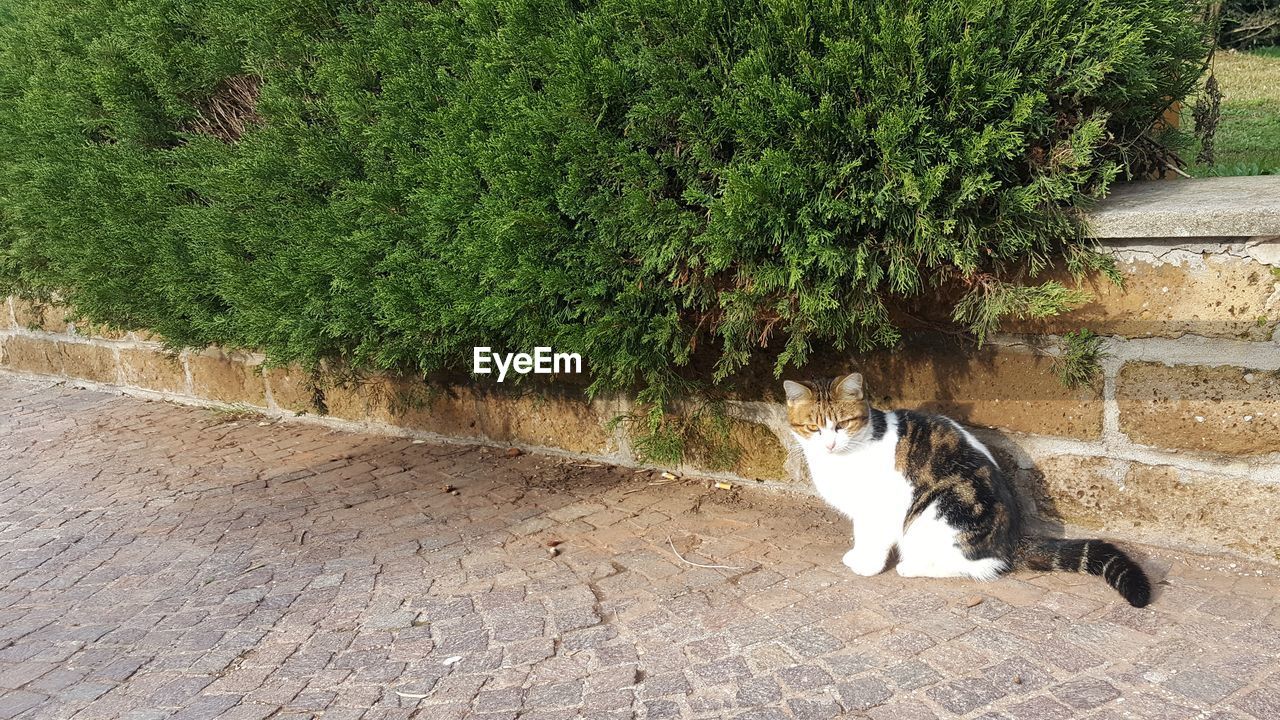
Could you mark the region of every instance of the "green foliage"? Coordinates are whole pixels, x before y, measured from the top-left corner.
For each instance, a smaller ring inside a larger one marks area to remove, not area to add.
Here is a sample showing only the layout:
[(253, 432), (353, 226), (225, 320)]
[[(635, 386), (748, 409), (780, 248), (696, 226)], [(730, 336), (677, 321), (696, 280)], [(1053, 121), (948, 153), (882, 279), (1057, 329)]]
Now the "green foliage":
[(594, 375), (593, 389), (638, 386), (658, 406), (683, 387), (677, 380), (696, 349), (713, 357), (712, 380), (724, 380), (773, 339), (777, 369), (803, 364), (815, 348), (866, 349), (898, 340), (889, 308), (945, 282), (970, 285), (955, 314), (982, 336), (1005, 314), (1035, 315), (1077, 300), (1055, 283), (1023, 286), (1020, 279), (1066, 257), (1079, 270), (1087, 246), (1072, 208), (1099, 196), (1129, 166), (1141, 171), (1155, 145), (1139, 141), (1165, 106), (1194, 87), (1206, 50), (1197, 10), (1183, 0), (917, 0), (822, 2), (739, 0), (385, 0), (374, 2), (195, 0), (0, 0), (0, 289), (35, 294), (57, 291), (88, 321), (155, 330), (174, 345), (262, 348), (273, 361), (422, 370), (468, 366), (473, 345), (520, 351), (540, 344), (582, 354)]
[(669, 408), (658, 404), (652, 404), (641, 412), (626, 414), (613, 419), (610, 430), (620, 424), (626, 427), (635, 456), (645, 463), (673, 466), (690, 459), (698, 460), (705, 470), (723, 470), (731, 468), (740, 458), (742, 449), (731, 437), (731, 422), (725, 410), (723, 402), (705, 402), (685, 412), (671, 412)]
[(1090, 299), (1090, 295), (1085, 291), (1067, 288), (1057, 281), (1049, 281), (1039, 285), (1023, 285), (995, 280), (991, 280), (981, 284), (979, 291), (970, 293), (962, 298), (953, 310), (953, 319), (972, 328), (980, 343), (996, 330), (1002, 318), (1030, 319), (1043, 318), (1077, 307)]
[(1055, 358), (1053, 369), (1064, 386), (1074, 388), (1089, 385), (1096, 381), (1101, 374), (1101, 360), (1108, 355), (1102, 348), (1103, 338), (1086, 329), (1082, 329), (1076, 332), (1070, 332), (1063, 335), (1060, 354)]

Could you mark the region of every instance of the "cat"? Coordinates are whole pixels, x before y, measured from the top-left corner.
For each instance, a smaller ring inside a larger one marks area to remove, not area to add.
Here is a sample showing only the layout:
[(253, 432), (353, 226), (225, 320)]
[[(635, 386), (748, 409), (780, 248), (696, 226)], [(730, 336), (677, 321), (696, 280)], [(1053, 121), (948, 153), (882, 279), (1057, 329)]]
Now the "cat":
[(1141, 567), (1114, 545), (1100, 540), (1052, 539), (1025, 535), (1012, 485), (1004, 476), (991, 452), (965, 428), (948, 417), (904, 410), (886, 412), (870, 407), (860, 374), (853, 373), (830, 380), (802, 382), (784, 381), (788, 419), (793, 433), (802, 448), (812, 479), (824, 500), (853, 521), (854, 545), (843, 557), (843, 563), (860, 576), (882, 573), (894, 548), (898, 553), (897, 574), (906, 577), (967, 577), (987, 582), (1013, 569), (1079, 572), (1100, 575), (1134, 607), (1144, 607), (1150, 600), (1150, 584)]

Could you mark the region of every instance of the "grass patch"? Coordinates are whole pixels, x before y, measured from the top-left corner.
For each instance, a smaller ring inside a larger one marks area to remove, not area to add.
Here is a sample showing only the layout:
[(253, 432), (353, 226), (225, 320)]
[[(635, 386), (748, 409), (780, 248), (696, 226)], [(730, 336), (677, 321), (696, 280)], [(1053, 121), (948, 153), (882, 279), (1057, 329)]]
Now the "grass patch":
[(1092, 384), (1100, 378), (1102, 373), (1101, 360), (1108, 356), (1102, 346), (1104, 339), (1086, 328), (1079, 331), (1066, 333), (1062, 339), (1061, 352), (1054, 362), (1053, 369), (1063, 384), (1071, 389)]
[(683, 413), (673, 413), (658, 405), (651, 406), (645, 411), (617, 416), (609, 422), (610, 431), (619, 424), (627, 426), (633, 451), (642, 462), (657, 465), (677, 466), (689, 459), (700, 460), (706, 470), (727, 470), (733, 467), (741, 457), (742, 449), (731, 437), (731, 423), (722, 402), (711, 401)]
[[(1218, 176), (1280, 174), (1280, 47), (1269, 47), (1244, 52), (1222, 51), (1215, 55), (1213, 71), (1222, 91), (1221, 118), (1215, 141), (1216, 156), (1212, 165), (1192, 164), (1187, 171), (1194, 176)], [(1192, 108), (1189, 104), (1183, 112), (1182, 128), (1192, 130)], [(1193, 147), (1186, 156), (1188, 160), (1194, 158), (1199, 148)]]
[(244, 404), (234, 404), (230, 405), (222, 405), (209, 407), (208, 410), (215, 424), (224, 424), (257, 417), (262, 414), (260, 411)]

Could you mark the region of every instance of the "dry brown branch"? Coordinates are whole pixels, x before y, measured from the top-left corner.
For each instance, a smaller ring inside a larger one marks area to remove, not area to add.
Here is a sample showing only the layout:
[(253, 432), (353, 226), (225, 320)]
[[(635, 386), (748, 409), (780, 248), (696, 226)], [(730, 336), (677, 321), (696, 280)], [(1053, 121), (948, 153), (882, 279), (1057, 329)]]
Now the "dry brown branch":
[(262, 81), (260, 77), (246, 74), (227, 77), (219, 83), (210, 97), (199, 104), (199, 117), (189, 125), (188, 131), (216, 138), (228, 144), (233, 144), (239, 140), (250, 125), (261, 123), (262, 119), (256, 110)]

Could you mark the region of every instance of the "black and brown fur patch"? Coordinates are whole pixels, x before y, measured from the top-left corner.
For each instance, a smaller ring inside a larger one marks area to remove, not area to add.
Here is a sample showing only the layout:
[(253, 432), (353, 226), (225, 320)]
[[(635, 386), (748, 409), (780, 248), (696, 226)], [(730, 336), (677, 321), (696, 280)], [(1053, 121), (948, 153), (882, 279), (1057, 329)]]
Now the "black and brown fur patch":
[(913, 486), (913, 497), (904, 528), (935, 502), (940, 516), (957, 531), (957, 546), (969, 560), (995, 557), (1005, 561), (1008, 566), (1033, 570), (1077, 572), (1100, 575), (1132, 605), (1143, 608), (1150, 601), (1150, 586), (1143, 570), (1115, 545), (1099, 540), (1065, 540), (1025, 537), (1014, 489), (999, 467), (983, 452), (966, 439), (957, 426), (946, 418), (909, 411), (898, 411), (896, 466)]
[(1149, 581), (1141, 567), (1118, 548), (1109, 542), (1093, 539), (1075, 540), (1071, 539), (1025, 538), (1019, 544), (1016, 555), (1017, 566), (1029, 570), (1075, 572), (1101, 576), (1108, 584), (1114, 588), (1134, 607), (1144, 607), (1149, 603), (1151, 590)]
[(896, 469), (908, 479), (913, 489), (912, 502), (904, 524), (908, 525), (935, 502), (940, 516), (957, 531), (958, 545), (965, 557), (971, 560), (995, 557), (1012, 565), (1014, 547), (1020, 527), (1018, 507), (1010, 484), (998, 467), (985, 453), (968, 441), (954, 424), (945, 418), (909, 411), (898, 411), (897, 419)]

